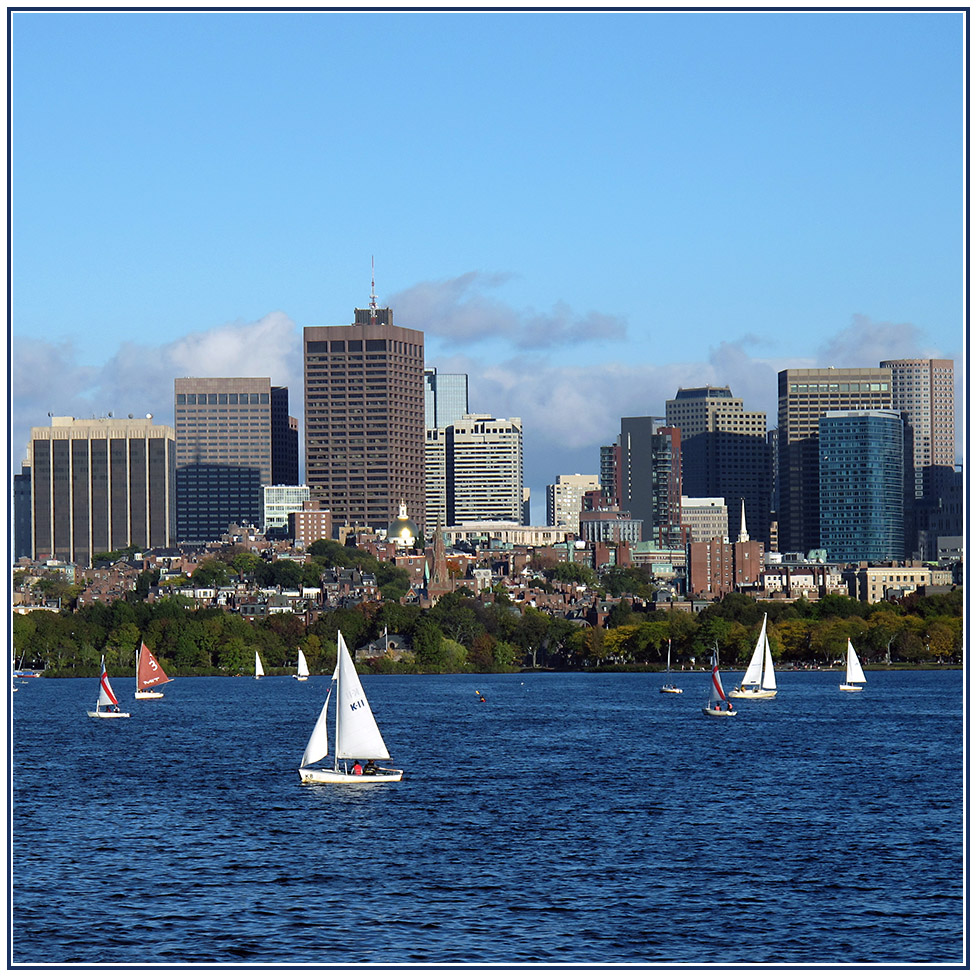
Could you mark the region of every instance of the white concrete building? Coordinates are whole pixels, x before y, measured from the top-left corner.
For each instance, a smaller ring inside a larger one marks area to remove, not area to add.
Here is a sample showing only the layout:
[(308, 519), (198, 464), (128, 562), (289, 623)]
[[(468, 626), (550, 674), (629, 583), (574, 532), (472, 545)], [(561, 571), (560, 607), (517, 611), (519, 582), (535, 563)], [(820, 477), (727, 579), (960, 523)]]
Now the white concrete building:
[(586, 492), (601, 489), (598, 475), (556, 475), (556, 483), (546, 485), (546, 525), (565, 527), (576, 532), (579, 526), (579, 519), (583, 497)]

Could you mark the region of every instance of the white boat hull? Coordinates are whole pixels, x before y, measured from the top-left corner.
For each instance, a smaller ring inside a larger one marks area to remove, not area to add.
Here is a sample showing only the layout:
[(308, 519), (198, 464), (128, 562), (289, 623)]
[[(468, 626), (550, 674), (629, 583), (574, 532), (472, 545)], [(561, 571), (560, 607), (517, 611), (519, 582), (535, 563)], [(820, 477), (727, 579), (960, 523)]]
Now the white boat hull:
[(850, 692), (859, 692), (864, 690), (862, 686), (846, 684), (840, 684), (839, 687), (840, 690)]
[(88, 711), (87, 715), (92, 718), (107, 719), (113, 719), (130, 718), (130, 714), (126, 712), (94, 711)]
[(709, 707), (703, 707), (702, 711), (704, 715), (710, 718), (729, 718), (737, 716), (737, 710), (719, 709), (713, 709)]
[(378, 774), (356, 774), (328, 769), (299, 767), (300, 780), (304, 783), (355, 784), (359, 785), (386, 782), (396, 782), (401, 780), (403, 776), (403, 771), (387, 768), (378, 768)]
[(728, 698), (749, 699), (773, 699), (776, 695), (778, 690), (752, 689), (732, 689), (726, 693)]
[(299, 681), (307, 681), (308, 677), (309, 676), (303, 676), (295, 675), (294, 678)]
[(678, 688), (672, 687), (662, 687), (660, 690), (661, 693), (676, 694), (682, 694), (683, 690)]
[(133, 694), (135, 699), (155, 699), (164, 697), (164, 693), (156, 691), (137, 691)]

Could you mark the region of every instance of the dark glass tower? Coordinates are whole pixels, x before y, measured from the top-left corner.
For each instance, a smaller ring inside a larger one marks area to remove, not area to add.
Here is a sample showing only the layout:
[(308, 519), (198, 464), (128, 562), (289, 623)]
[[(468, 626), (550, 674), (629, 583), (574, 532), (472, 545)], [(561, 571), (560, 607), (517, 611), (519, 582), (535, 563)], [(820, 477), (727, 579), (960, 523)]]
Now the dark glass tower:
[(820, 527), (821, 545), (831, 562), (880, 562), (904, 559), (904, 420), (898, 411), (865, 410), (860, 411), (829, 411), (819, 419), (820, 479)]

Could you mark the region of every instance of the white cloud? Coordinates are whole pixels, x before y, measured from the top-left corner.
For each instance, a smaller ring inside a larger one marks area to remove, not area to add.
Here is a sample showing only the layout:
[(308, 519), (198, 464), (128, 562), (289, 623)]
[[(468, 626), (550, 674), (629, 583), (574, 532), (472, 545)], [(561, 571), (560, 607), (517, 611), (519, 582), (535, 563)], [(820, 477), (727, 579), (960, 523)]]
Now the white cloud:
[(501, 339), (518, 349), (543, 349), (589, 342), (623, 340), (627, 333), (625, 321), (618, 317), (591, 311), (579, 316), (563, 303), (557, 303), (550, 313), (516, 309), (486, 294), (508, 281), (511, 276), (470, 272), (454, 278), (436, 282), (422, 282), (390, 297), (390, 305), (396, 309), (398, 320), (442, 340), (445, 345), (464, 346)]
[(161, 346), (126, 341), (100, 368), (80, 363), (78, 351), (71, 345), (15, 338), (12, 351), (12, 387), (11, 448), (15, 461), (28, 442), (31, 426), (47, 426), (49, 414), (80, 417), (151, 413), (162, 423), (173, 424), (174, 378), (187, 376), (214, 377), (270, 377), (272, 384), (290, 387), (290, 414), (302, 418), (302, 369), (301, 336), (294, 322), (282, 312), (273, 312), (257, 321), (222, 324), (210, 330), (193, 333)]

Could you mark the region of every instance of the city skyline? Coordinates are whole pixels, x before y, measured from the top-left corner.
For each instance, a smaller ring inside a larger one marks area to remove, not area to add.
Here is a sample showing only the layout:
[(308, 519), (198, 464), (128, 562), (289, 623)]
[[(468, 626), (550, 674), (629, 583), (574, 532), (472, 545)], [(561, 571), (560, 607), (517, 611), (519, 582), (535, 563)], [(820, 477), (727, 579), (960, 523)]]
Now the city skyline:
[[(689, 13), (151, 13), (20, 11), (13, 15), (11, 279), (11, 453), (15, 471), (33, 427), (52, 415), (147, 414), (172, 425), (172, 381), (182, 376), (265, 376), (297, 393), (302, 385), (302, 329), (345, 322), (370, 297), (373, 256), (377, 296), (399, 324), (425, 333), (425, 367), (469, 376), (471, 409), (523, 420), (526, 476), (537, 522), (545, 509), (545, 487), (559, 474), (598, 472), (600, 445), (612, 442), (623, 416), (661, 415), (679, 388), (721, 384), (774, 425), (779, 369), (877, 366), (886, 359), (951, 358), (956, 362), (957, 460), (963, 454), (963, 15), (944, 11)], [(382, 44), (384, 71), (363, 73), (359, 59), (370, 44)], [(364, 137), (377, 139), (375, 155), (351, 151)]]

